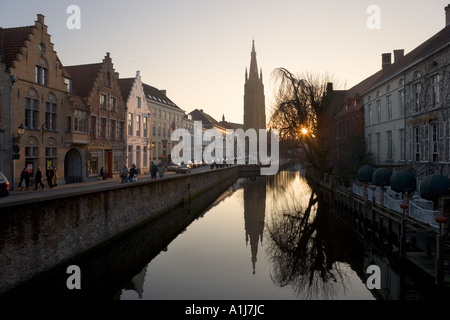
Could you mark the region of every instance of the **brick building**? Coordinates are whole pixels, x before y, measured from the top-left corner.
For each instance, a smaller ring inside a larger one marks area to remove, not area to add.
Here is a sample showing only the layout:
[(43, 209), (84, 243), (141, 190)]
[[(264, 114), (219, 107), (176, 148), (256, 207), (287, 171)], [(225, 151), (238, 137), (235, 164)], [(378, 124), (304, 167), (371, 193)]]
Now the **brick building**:
[(121, 167), (126, 161), (126, 137), (125, 126), (126, 112), (119, 84), (119, 74), (115, 70), (109, 53), (107, 53), (102, 62), (98, 63), (64, 67), (72, 79), (72, 92), (81, 107), (83, 102), (87, 107), (86, 111), (76, 108), (75, 115), (74, 130), (85, 133), (89, 133), (89, 143), (86, 147), (85, 154), (87, 178), (97, 178), (102, 167), (109, 178), (118, 176)]
[[(14, 136), (17, 136), (17, 128), (22, 125), (25, 127), (25, 134), (14, 142), (20, 149), (20, 159), (14, 161), (14, 185), (17, 185), (21, 170), (27, 166), (29, 173), (34, 174), (38, 166), (43, 172), (50, 166), (56, 166), (59, 172), (64, 172), (65, 142), (59, 137), (66, 131), (66, 119), (68, 103), (68, 87), (63, 67), (56, 53), (42, 15), (38, 14), (34, 25), (22, 27), (6, 28), (0, 28), (1, 54), (1, 60), (6, 67), (6, 71), (16, 80), (12, 92), (12, 119), (9, 123), (2, 121), (0, 131), (7, 132), (12, 126)], [(9, 166), (11, 150), (8, 142), (9, 136), (3, 135), (3, 162), (9, 163), (4, 168)], [(9, 105), (4, 104), (4, 94), (2, 91), (1, 106), (2, 119), (7, 119), (5, 110), (9, 110)], [(58, 180), (64, 179), (64, 175), (59, 175)]]

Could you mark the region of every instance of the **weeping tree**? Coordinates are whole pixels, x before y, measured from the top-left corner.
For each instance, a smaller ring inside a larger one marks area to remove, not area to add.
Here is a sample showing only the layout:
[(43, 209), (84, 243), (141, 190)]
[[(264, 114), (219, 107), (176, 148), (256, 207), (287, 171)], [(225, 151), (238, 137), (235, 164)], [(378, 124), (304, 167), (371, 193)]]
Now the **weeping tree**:
[(275, 100), (272, 110), (269, 122), (270, 128), (279, 130), (281, 141), (295, 141), (301, 148), (305, 157), (309, 168), (320, 174), (324, 172), (330, 171), (330, 150), (332, 143), (332, 120), (334, 116), (335, 110), (332, 105), (334, 95), (333, 86), (333, 82), (328, 75), (321, 76), (308, 73), (300, 75), (295, 75), (284, 68), (278, 68), (273, 71), (272, 76), (275, 80), (277, 87), (274, 98)]

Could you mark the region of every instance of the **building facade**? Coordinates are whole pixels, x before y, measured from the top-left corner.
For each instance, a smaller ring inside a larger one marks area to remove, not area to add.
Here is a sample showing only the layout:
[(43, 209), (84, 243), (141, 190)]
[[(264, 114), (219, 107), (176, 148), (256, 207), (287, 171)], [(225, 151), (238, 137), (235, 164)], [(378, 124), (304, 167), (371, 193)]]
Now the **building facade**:
[(78, 97), (78, 101), (84, 102), (88, 110), (76, 109), (74, 116), (73, 130), (89, 135), (89, 142), (85, 150), (86, 172), (83, 178), (98, 178), (102, 167), (109, 178), (117, 177), (121, 168), (126, 162), (126, 129), (125, 124), (126, 112), (119, 84), (119, 74), (115, 70), (109, 53), (108, 52), (101, 63), (71, 66), (66, 66), (65, 69), (72, 78), (72, 85), (73, 95)]
[[(64, 160), (66, 153), (65, 141), (61, 137), (66, 129), (66, 117), (68, 110), (68, 89), (64, 69), (54, 49), (43, 15), (38, 14), (34, 25), (25, 27), (7, 28), (1, 28), (1, 58), (14, 82), (12, 90), (11, 109), (12, 117), (7, 124), (2, 122), (2, 131), (8, 126), (13, 129), (14, 143), (18, 148), (21, 157), (13, 161), (14, 173), (13, 183), (17, 186), (22, 169), (26, 168), (33, 177), (38, 167), (44, 172), (51, 166), (57, 168), (59, 173), (64, 172), (65, 168)], [(4, 161), (11, 163), (9, 143), (5, 143)], [(26, 129), (23, 135), (17, 139), (17, 129), (20, 125)], [(58, 182), (63, 182), (64, 175), (58, 174)], [(5, 107), (2, 102), (2, 114), (4, 114)]]
[(149, 110), (146, 101), (146, 97), (141, 78), (140, 71), (137, 71), (136, 78), (131, 78), (119, 79), (119, 83), (127, 114), (126, 130), (127, 140), (127, 166), (130, 167), (134, 164), (140, 174), (145, 174), (149, 172), (150, 166), (150, 138), (149, 125), (151, 120)]
[(143, 86), (147, 105), (150, 115), (151, 120), (150, 141), (151, 148), (150, 155), (150, 160), (156, 164), (169, 164), (171, 161), (171, 152), (173, 148), (178, 142), (171, 141), (171, 136), (173, 131), (184, 127), (183, 119), (186, 112), (176, 105), (167, 95), (167, 90), (160, 90), (144, 83)]

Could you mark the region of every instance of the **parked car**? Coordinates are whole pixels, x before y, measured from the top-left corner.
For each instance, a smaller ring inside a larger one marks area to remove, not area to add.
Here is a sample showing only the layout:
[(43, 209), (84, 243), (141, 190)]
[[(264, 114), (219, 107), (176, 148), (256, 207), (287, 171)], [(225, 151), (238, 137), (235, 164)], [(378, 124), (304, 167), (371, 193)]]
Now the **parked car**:
[(173, 163), (170, 163), (167, 167), (167, 171), (171, 171), (176, 172), (179, 166), (179, 164), (176, 164), (172, 162)]
[(1, 172), (0, 173), (0, 197), (5, 197), (9, 195), (10, 191), (10, 184), (8, 180), (5, 175)]
[(192, 167), (190, 164), (182, 164), (177, 168), (176, 172), (178, 175), (178, 173), (182, 174), (191, 173)]

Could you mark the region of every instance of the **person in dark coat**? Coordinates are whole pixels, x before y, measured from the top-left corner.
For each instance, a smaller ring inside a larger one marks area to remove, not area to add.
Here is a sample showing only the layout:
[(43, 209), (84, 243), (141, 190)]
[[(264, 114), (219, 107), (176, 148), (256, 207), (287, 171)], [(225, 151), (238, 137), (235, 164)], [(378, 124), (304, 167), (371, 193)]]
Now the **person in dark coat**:
[(157, 166), (153, 163), (155, 162), (151, 162), (151, 170), (150, 168), (151, 175), (151, 179), (156, 179), (158, 170)]
[(102, 178), (102, 180), (107, 180), (107, 176), (104, 170), (104, 167), (102, 167), (100, 171), (100, 175)]
[(42, 182), (42, 173), (39, 167), (38, 166), (35, 178), (35, 190), (39, 189), (38, 188), (38, 185), (42, 185), (41, 186), (44, 191), (45, 188), (43, 183)]
[(25, 190), (24, 189), (23, 185), (25, 182), (25, 186), (26, 190), (28, 190), (30, 181), (30, 177), (27, 168), (25, 167), (21, 173), (19, 187), (21, 187), (21, 191)]

